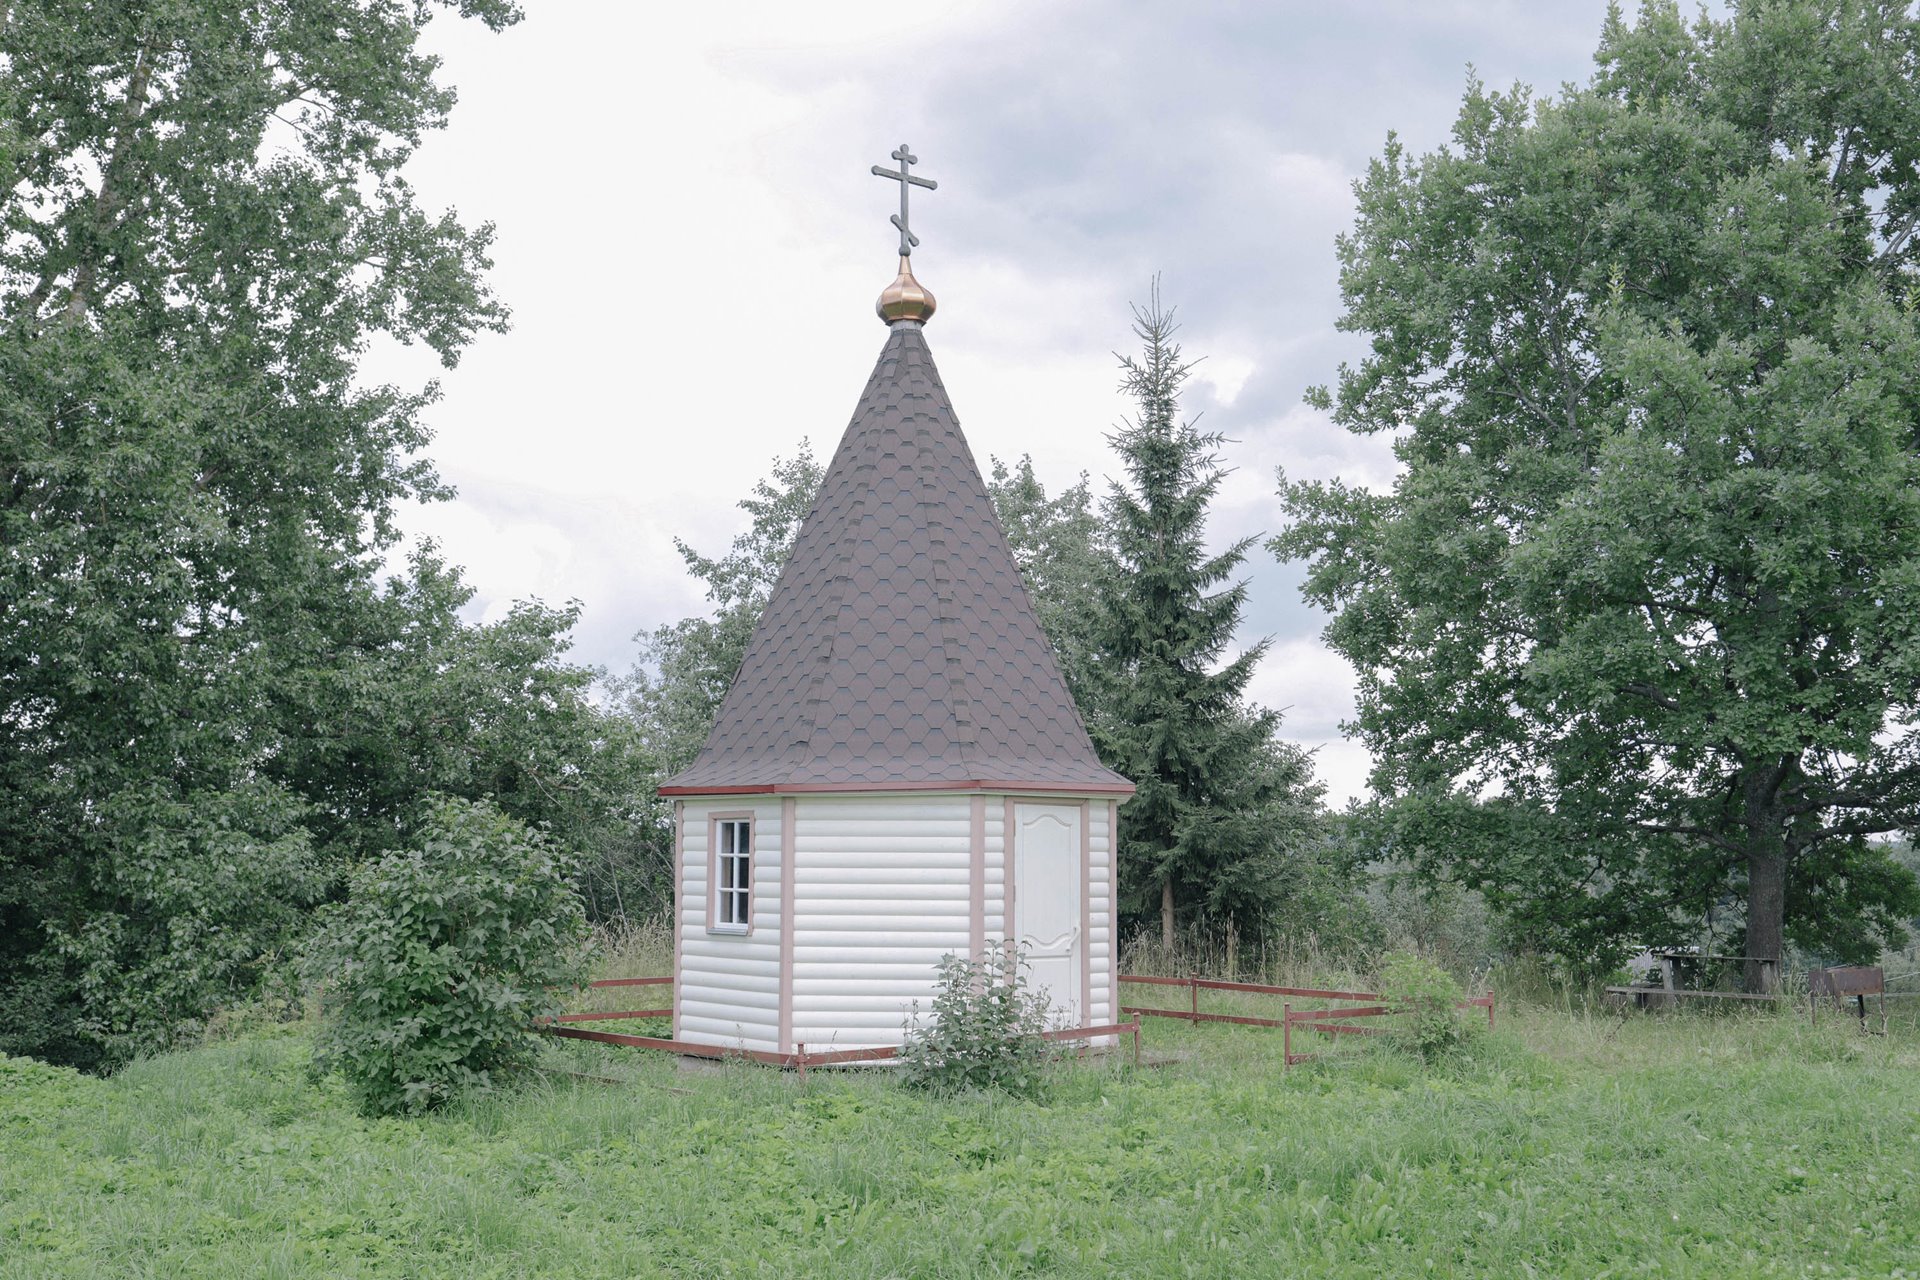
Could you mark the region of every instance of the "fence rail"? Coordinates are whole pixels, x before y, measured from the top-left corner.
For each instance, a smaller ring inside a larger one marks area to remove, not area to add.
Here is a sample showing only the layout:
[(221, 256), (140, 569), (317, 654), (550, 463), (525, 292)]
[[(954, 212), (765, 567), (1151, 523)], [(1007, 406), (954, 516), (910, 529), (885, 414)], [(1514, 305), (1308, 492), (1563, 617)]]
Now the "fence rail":
[[(1401, 1011), (1391, 1008), (1380, 993), (1278, 986), (1187, 977), (1121, 974), (1120, 983), (1185, 988), (1189, 996), (1187, 1009), (1121, 1005), (1121, 1012), (1134, 1015), (1173, 1018), (1195, 1023), (1212, 1022), (1280, 1028), (1283, 1032), (1283, 1057), (1286, 1068), (1319, 1055), (1310, 1053), (1295, 1054), (1290, 1046), (1294, 1026), (1327, 1034), (1381, 1035), (1385, 1028), (1349, 1024), (1356, 1019), (1392, 1016)], [(1204, 990), (1289, 997), (1279, 1019), (1204, 1011), (1199, 1008), (1199, 993)], [(1495, 1001), (1491, 990), (1481, 996), (1464, 999), (1457, 1008), (1485, 1007), (1490, 1030), (1495, 1024)], [(1294, 1010), (1291, 998), (1346, 1002), (1329, 1008)]]
[[(556, 1015), (535, 1020), (536, 1027), (592, 1021), (672, 1016), (672, 1008), (582, 1012)], [(639, 986), (672, 985), (672, 977), (638, 977), (634, 978), (617, 978), (597, 980), (586, 984), (588, 990)]]
[[(751, 1061), (797, 1071), (803, 1079), (809, 1068), (885, 1061), (897, 1058), (903, 1046), (891, 1045), (860, 1049), (809, 1051), (803, 1042), (791, 1053), (693, 1043), (670, 1038), (586, 1029), (573, 1024), (584, 1022), (671, 1016), (671, 1008), (562, 1014), (534, 1020), (534, 1030), (555, 1037), (663, 1051), (691, 1057)], [(1129, 1022), (1058, 1029), (1041, 1033), (1044, 1040), (1061, 1042), (1131, 1035), (1133, 1065), (1140, 1065), (1140, 1020), (1137, 1016)], [(587, 984), (589, 988), (672, 984), (672, 977), (611, 978)]]
[[(1294, 1028), (1332, 1035), (1379, 1035), (1387, 1028), (1354, 1024), (1359, 1020), (1394, 1016), (1402, 1011), (1392, 1008), (1381, 993), (1244, 983), (1204, 978), (1121, 974), (1118, 981), (1124, 984), (1184, 988), (1188, 994), (1187, 1009), (1122, 1004), (1119, 1012), (1132, 1016), (1130, 1021), (1043, 1032), (1048, 1041), (1070, 1041), (1131, 1035), (1133, 1063), (1140, 1063), (1140, 1030), (1144, 1016), (1282, 1029), (1285, 1068), (1318, 1056), (1314, 1053), (1294, 1053), (1291, 1042)], [(800, 1042), (792, 1053), (693, 1043), (671, 1038), (589, 1029), (576, 1024), (671, 1016), (671, 1008), (561, 1013), (534, 1021), (534, 1030), (557, 1037), (664, 1051), (690, 1057), (752, 1061), (797, 1071), (803, 1078), (809, 1068), (887, 1061), (899, 1056), (900, 1044), (857, 1049), (810, 1051)], [(1202, 1011), (1198, 1005), (1201, 990), (1287, 998), (1279, 1018)], [(588, 984), (589, 988), (672, 985), (671, 977), (608, 978)], [(1458, 1008), (1486, 1008), (1489, 1029), (1495, 1026), (1495, 996), (1490, 992), (1461, 1001)], [(1293, 1009), (1292, 999), (1341, 1002), (1326, 1008)]]

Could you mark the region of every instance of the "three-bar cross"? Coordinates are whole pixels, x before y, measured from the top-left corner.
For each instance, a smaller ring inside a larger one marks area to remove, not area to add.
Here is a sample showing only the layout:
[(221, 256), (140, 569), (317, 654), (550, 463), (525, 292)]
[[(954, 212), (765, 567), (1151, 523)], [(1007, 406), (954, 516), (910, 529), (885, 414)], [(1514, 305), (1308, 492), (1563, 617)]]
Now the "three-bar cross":
[(900, 213), (890, 219), (901, 235), (899, 252), (902, 257), (910, 256), (911, 250), (921, 242), (911, 231), (908, 224), (909, 186), (920, 186), (931, 190), (938, 188), (935, 180), (913, 175), (909, 172), (910, 166), (919, 161), (912, 155), (907, 144), (903, 144), (890, 155), (901, 165), (898, 171), (885, 169), (877, 165), (871, 167), (872, 174), (900, 182)]

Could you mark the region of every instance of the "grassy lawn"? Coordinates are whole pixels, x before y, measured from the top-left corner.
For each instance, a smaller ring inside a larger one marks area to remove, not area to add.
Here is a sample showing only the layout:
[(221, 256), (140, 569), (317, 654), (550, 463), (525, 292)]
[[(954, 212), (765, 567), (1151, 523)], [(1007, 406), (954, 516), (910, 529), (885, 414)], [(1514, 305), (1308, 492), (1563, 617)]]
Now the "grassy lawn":
[(334, 1084), (310, 1081), (301, 1033), (239, 1039), (144, 1063), (107, 1081), (0, 1059), (0, 1277), (979, 1276), (1920, 1276), (1920, 1038), (1907, 1026), (1884, 1038), (1767, 1014), (1629, 1018), (1512, 1010), (1472, 1064), (1430, 1075), (1390, 1057), (1355, 1055), (1281, 1074), (1277, 1032), (1155, 1022), (1148, 1047), (1195, 1056), (1138, 1073), (1115, 1063), (1067, 1067), (1042, 1103), (979, 1098), (937, 1102), (905, 1093), (875, 1072), (794, 1078), (756, 1067), (684, 1073), (662, 1056), (576, 1044), (555, 1049), (553, 1067), (621, 1079), (614, 1085), (551, 1073), (510, 1095), (425, 1121), (362, 1120)]

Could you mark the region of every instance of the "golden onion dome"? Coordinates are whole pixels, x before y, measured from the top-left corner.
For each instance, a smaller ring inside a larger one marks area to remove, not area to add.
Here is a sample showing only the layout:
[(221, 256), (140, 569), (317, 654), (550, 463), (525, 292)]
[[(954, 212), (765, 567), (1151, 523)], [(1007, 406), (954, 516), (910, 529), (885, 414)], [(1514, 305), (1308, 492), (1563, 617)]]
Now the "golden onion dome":
[(908, 256), (902, 255), (899, 260), (899, 275), (882, 293), (876, 304), (876, 312), (883, 321), (889, 324), (904, 320), (924, 324), (935, 312), (937, 304), (931, 292), (914, 277)]

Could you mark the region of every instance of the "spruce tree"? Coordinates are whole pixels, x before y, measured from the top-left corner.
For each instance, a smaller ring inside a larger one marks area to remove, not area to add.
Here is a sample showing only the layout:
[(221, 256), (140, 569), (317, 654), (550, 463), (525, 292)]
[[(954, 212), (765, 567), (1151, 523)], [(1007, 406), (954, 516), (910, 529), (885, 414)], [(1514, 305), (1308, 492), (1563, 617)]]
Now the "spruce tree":
[(1242, 936), (1259, 931), (1287, 874), (1289, 855), (1315, 823), (1319, 798), (1306, 753), (1277, 739), (1278, 714), (1246, 703), (1244, 690), (1268, 642), (1263, 640), (1224, 663), (1246, 599), (1246, 582), (1231, 580), (1254, 540), (1246, 537), (1211, 555), (1204, 542), (1207, 512), (1224, 476), (1216, 451), (1223, 438), (1179, 417), (1180, 390), (1193, 369), (1175, 341), (1174, 312), (1162, 306), (1156, 281), (1147, 307), (1133, 309), (1139, 357), (1122, 357), (1123, 387), (1135, 400), (1138, 412), (1110, 438), (1125, 466), (1128, 484), (1114, 484), (1105, 507), (1116, 570), (1102, 617), (1099, 701), (1107, 714), (1089, 719), (1103, 758), (1138, 787), (1120, 823), (1123, 908), (1138, 920), (1158, 907), (1164, 943), (1172, 945), (1178, 920), (1235, 928)]

